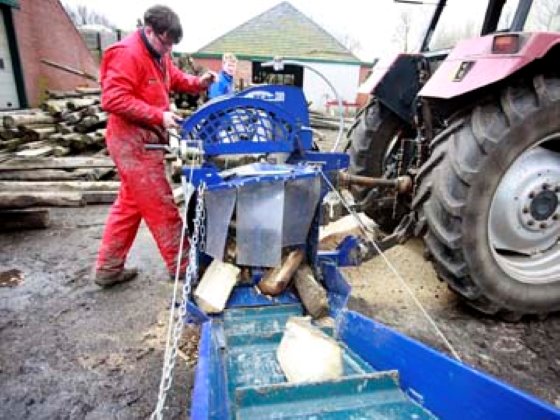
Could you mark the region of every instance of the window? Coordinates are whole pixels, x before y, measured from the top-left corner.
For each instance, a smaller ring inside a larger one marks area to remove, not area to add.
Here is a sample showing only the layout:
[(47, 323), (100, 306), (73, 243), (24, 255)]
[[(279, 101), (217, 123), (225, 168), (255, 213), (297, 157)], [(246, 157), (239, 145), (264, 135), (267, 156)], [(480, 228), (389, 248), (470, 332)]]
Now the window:
[(262, 67), (261, 62), (253, 62), (252, 75), (252, 82), (255, 84), (272, 84), (291, 85), (299, 87), (303, 87), (303, 67), (292, 65), (286, 65), (282, 71), (276, 73), (271, 67)]

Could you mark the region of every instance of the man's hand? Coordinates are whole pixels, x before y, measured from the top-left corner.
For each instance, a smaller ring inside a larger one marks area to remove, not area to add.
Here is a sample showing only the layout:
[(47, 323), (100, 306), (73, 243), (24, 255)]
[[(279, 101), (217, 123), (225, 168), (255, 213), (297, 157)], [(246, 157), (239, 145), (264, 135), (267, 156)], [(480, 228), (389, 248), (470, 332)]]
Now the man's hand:
[(218, 79), (218, 76), (216, 72), (212, 71), (208, 71), (198, 78), (201, 86), (205, 89), (207, 89), (210, 85), (211, 84)]
[(167, 112), (163, 112), (163, 124), (164, 128), (168, 129), (173, 128), (178, 128), (179, 124), (182, 120), (182, 118), (176, 114), (172, 112), (166, 111)]

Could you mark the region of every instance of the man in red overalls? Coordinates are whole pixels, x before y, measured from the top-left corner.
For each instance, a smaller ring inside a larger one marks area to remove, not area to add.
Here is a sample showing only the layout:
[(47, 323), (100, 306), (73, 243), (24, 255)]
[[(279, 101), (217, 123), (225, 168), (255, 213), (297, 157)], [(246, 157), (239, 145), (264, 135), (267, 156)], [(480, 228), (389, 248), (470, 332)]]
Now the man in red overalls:
[[(105, 287), (133, 279), (137, 274), (137, 270), (124, 268), (126, 258), (137, 232), (140, 222), (144, 219), (154, 238), (170, 274), (174, 276), (180, 243), (181, 219), (174, 203), (170, 186), (165, 176), (163, 157), (164, 151), (146, 151), (144, 145), (150, 143), (167, 143), (166, 129), (176, 127), (179, 120), (178, 116), (169, 111), (169, 90), (195, 94), (208, 88), (216, 76), (210, 72), (198, 77), (184, 74), (172, 63), (170, 52), (173, 45), (179, 42), (182, 36), (182, 30), (178, 16), (170, 9), (164, 6), (154, 6), (146, 11), (144, 18), (144, 27), (106, 50), (101, 64), (100, 75), (102, 90), (102, 108), (109, 113), (106, 139), (109, 152), (116, 165), (121, 181), (119, 194), (110, 211), (96, 264), (95, 282), (99, 285)], [(185, 249), (181, 272), (185, 270), (187, 253)]]

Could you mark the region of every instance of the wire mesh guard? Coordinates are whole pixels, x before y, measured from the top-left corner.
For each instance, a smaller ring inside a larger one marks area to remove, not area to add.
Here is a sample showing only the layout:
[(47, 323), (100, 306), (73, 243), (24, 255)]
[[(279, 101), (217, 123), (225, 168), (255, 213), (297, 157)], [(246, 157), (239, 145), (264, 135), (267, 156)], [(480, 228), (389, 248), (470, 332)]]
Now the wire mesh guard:
[(291, 142), (295, 132), (292, 122), (272, 110), (252, 105), (236, 105), (226, 108), (217, 109), (200, 119), (191, 129), (187, 136), (191, 139), (201, 140), (206, 144), (231, 144), (241, 142)]

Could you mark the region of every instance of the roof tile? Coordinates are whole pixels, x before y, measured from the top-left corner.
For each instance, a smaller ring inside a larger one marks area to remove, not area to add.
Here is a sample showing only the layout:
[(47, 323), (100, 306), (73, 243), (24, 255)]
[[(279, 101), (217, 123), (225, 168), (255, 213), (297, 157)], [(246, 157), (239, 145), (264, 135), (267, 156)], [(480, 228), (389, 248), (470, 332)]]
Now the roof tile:
[(282, 2), (218, 38), (199, 50), (198, 53), (211, 54), (221, 54), (225, 52), (231, 52), (237, 55), (259, 56), (268, 57), (280, 56), (293, 58), (312, 59), (335, 61), (354, 62), (359, 64), (360, 60), (334, 37), (288, 2)]

